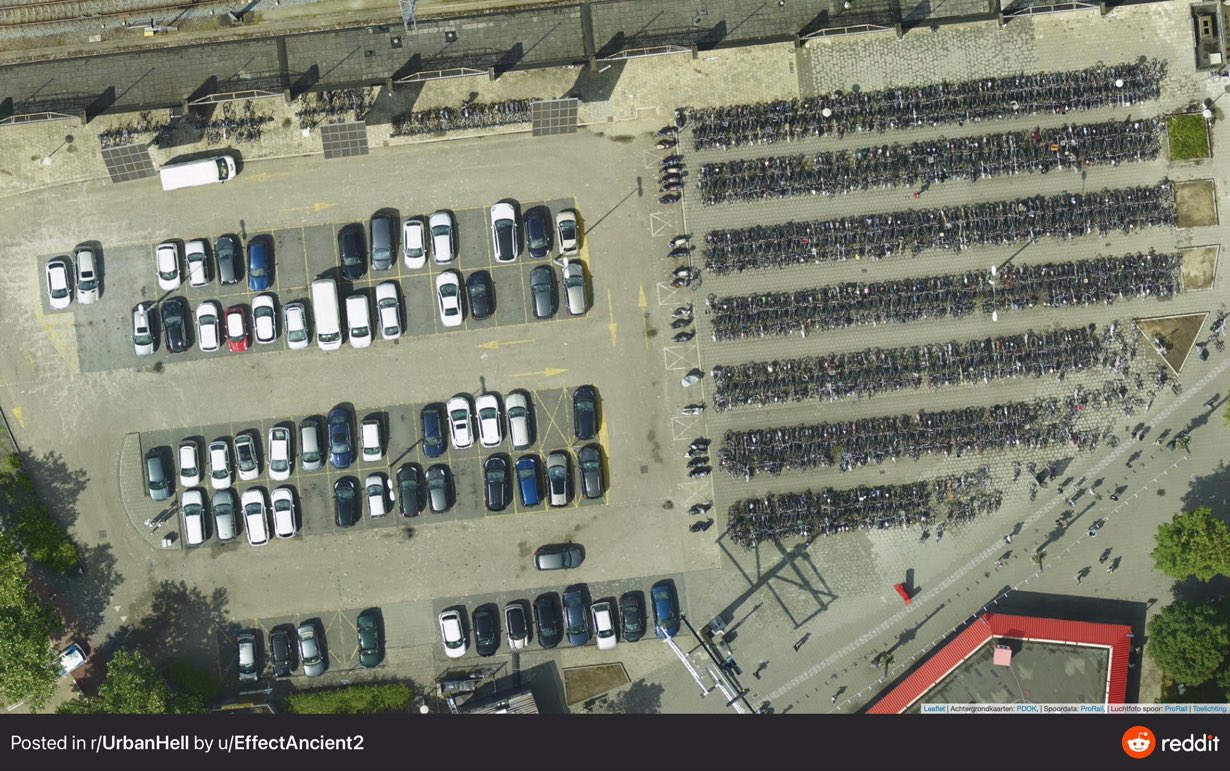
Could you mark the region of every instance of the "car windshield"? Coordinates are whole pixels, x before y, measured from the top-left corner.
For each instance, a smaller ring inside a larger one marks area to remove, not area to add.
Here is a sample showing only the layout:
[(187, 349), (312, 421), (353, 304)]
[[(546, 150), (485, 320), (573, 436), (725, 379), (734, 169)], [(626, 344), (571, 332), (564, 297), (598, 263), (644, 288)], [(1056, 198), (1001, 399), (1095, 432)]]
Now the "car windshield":
[(412, 478), (404, 478), (399, 484), (399, 491), (404, 499), (413, 497), (417, 491), (417, 481)]
[(259, 517), (262, 512), (262, 506), (258, 503), (251, 503), (245, 506), (245, 517)]
[(559, 222), (559, 228), (562, 238), (567, 239), (571, 239), (575, 238), (576, 231), (575, 222), (568, 220)]
[(465, 424), (468, 419), (468, 415), (467, 410), (461, 409), (450, 411), (450, 416), (454, 424)]
[(486, 474), (488, 481), (496, 483), (503, 482), (506, 476), (503, 470), (499, 469), (489, 469)]
[(344, 504), (351, 502), (354, 496), (354, 492), (350, 486), (346, 485), (341, 485), (336, 490), (336, 494), (338, 501)]
[(287, 318), (287, 336), (290, 341), (297, 342), (306, 340), (307, 336), (304, 317), (300, 311), (296, 309), (289, 314)]
[(519, 478), (523, 480), (536, 480), (536, 476), (535, 469), (531, 466), (526, 466), (519, 469), (518, 474)]
[(138, 331), (134, 335), (134, 342), (139, 345), (148, 345), (153, 343), (153, 337), (150, 331), (148, 325), (142, 322), (142, 326), (138, 327)]
[(498, 416), (498, 410), (494, 408), (488, 407), (480, 410), (479, 415), (482, 420), (495, 420)]
[(562, 466), (554, 466), (549, 469), (549, 475), (553, 481), (561, 481), (566, 479), (567, 474), (566, 469)]
[(444, 298), (455, 298), (458, 294), (458, 288), (451, 284), (445, 284), (440, 287), (440, 295)]
[(232, 506), (228, 503), (218, 502), (213, 505), (213, 509), (215, 518), (226, 518), (232, 516)]
[(254, 458), (252, 448), (250, 441), (236, 441), (236, 450), (238, 461), (240, 466), (246, 469), (254, 465)]
[(263, 258), (258, 261), (254, 257), (252, 263), (250, 266), (249, 273), (251, 277), (264, 277), (266, 274), (266, 267), (265, 269)]
[(367, 493), (368, 497), (378, 497), (382, 495), (383, 491), (383, 484), (379, 482), (373, 482), (367, 486)]
[(431, 232), (434, 237), (446, 237), (450, 235), (450, 227), (446, 225), (438, 225), (431, 228)]

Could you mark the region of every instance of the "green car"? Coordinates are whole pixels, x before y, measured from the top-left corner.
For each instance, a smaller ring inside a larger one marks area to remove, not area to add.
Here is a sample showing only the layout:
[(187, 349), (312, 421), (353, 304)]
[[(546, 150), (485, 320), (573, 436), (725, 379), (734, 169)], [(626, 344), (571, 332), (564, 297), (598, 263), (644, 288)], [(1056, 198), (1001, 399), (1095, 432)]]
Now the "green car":
[(372, 608), (364, 611), (359, 615), (356, 621), (359, 651), (359, 662), (365, 668), (372, 668), (378, 665), (382, 659), (380, 626), (380, 613), (378, 609)]

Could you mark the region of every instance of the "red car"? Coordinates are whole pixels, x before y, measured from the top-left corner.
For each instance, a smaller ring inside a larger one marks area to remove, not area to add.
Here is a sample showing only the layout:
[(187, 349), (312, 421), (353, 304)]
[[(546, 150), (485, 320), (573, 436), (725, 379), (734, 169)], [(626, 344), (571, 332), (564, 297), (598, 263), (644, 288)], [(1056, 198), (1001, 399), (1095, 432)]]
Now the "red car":
[(225, 314), (225, 327), (228, 350), (232, 352), (243, 352), (249, 349), (249, 325), (245, 306), (237, 305), (228, 308)]

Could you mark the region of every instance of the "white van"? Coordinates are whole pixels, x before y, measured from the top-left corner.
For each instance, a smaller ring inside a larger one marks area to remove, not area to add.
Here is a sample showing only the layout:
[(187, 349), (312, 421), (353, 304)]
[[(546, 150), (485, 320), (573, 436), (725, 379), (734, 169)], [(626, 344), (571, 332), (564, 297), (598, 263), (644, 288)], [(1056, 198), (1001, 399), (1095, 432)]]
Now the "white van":
[(311, 293), (313, 310), (316, 326), (316, 340), (321, 350), (329, 351), (340, 349), (342, 342), (340, 311), (336, 281), (332, 279), (319, 279), (312, 282)]
[(234, 160), (228, 156), (213, 157), (163, 166), (160, 170), (160, 178), (164, 191), (168, 191), (214, 183), (223, 183), (234, 177), (237, 172)]

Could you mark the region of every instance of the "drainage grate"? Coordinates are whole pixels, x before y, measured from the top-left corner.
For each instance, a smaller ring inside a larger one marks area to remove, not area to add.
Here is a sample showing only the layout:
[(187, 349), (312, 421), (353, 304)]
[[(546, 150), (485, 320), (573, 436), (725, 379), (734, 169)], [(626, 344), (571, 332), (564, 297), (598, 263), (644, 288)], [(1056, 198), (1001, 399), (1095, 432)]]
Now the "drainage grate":
[(366, 131), (366, 123), (362, 121), (349, 123), (331, 124), (321, 126), (320, 133), (326, 159), (365, 155), (369, 153)]
[(641, 467), (640, 465), (640, 473), (645, 474), (647, 474), (650, 468), (646, 465), (642, 465)]
[(156, 176), (157, 172), (146, 145), (126, 145), (118, 147), (106, 148), (101, 151), (105, 165), (113, 183), (118, 183)]
[(569, 99), (548, 100), (531, 103), (532, 127), (532, 136), (544, 136), (576, 133), (580, 100), (573, 98)]
[(106, 539), (108, 536), (108, 531), (104, 529), (99, 531), (99, 533), (98, 537), (101, 539)]

